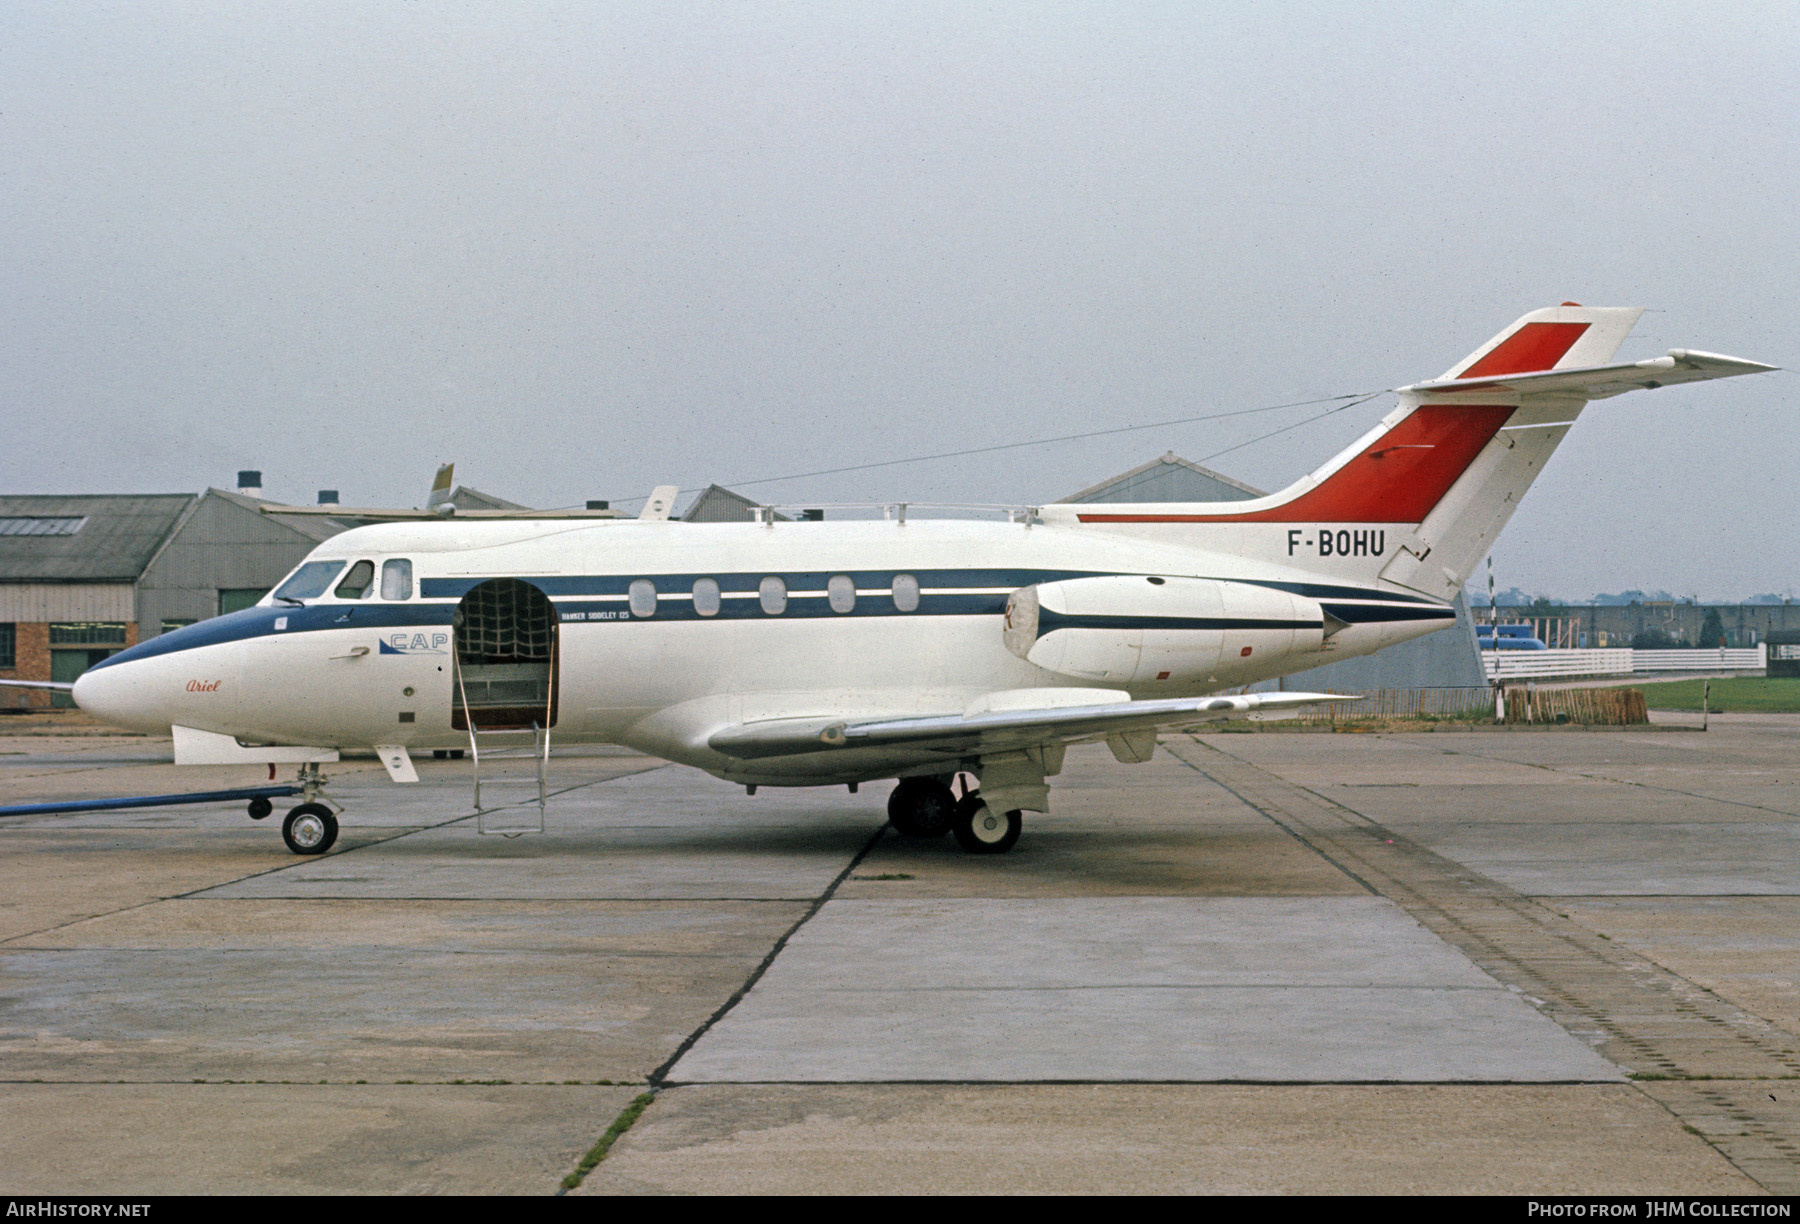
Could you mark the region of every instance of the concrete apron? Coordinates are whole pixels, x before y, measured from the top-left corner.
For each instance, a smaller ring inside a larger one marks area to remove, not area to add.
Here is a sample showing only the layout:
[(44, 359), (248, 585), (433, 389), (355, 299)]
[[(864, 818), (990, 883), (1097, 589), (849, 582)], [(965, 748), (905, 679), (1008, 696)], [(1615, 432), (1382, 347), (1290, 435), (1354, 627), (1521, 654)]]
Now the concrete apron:
[(749, 996), (674, 1066), (669, 1079), (681, 1083), (780, 1081), (974, 1081), (1555, 1082), (1618, 1080), (1623, 1074), (1383, 898), (1138, 898), (1020, 900), (832, 901), (801, 929)]

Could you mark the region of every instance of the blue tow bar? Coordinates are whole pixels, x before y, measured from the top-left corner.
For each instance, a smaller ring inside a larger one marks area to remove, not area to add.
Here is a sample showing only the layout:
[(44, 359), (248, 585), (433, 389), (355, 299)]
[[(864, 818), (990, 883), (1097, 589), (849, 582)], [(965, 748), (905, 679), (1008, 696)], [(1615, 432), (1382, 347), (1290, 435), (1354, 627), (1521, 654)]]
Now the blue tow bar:
[(178, 794), (129, 797), (110, 799), (58, 802), (0, 807), (0, 817), (26, 816), (42, 814), (154, 807), (225, 801), (279, 798), (304, 794), (300, 786), (285, 785)]

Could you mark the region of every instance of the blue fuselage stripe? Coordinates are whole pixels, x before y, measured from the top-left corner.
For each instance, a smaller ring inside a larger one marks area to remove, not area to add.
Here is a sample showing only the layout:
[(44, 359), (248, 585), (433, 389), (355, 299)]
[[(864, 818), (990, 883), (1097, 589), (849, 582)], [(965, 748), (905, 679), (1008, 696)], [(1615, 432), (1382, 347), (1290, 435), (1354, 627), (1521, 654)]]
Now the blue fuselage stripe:
[(1323, 622), (1265, 618), (1140, 616), (1122, 615), (1071, 615), (1040, 610), (1038, 623), (1040, 637), (1063, 629), (1146, 630), (1249, 630), (1320, 629)]
[[(521, 576), (550, 596), (562, 622), (753, 620), (936, 616), (987, 616), (1002, 613), (1011, 592), (1027, 585), (1081, 578), (1119, 576), (1097, 571), (1010, 569), (911, 570), (907, 571), (816, 571), (781, 573)], [(459, 599), (485, 578), (424, 578), (420, 583), (421, 600), (402, 603), (328, 603), (250, 608), (163, 633), (95, 664), (99, 668), (201, 647), (268, 636), (342, 629), (414, 629), (450, 625)], [(1416, 597), (1360, 588), (1256, 580), (1216, 579), (1283, 590), (1309, 597), (1381, 601), (1386, 605), (1329, 603), (1324, 606), (1335, 617), (1354, 624), (1453, 618), (1453, 609)], [(1106, 617), (1069, 618), (1042, 612), (1041, 631), (1080, 626), (1122, 629), (1264, 629), (1319, 626), (1319, 622), (1230, 618)], [(647, 577), (660, 595), (653, 618), (633, 617), (625, 603), (631, 583)], [(860, 592), (851, 610), (839, 613), (830, 607), (826, 586), (830, 578), (846, 572)], [(923, 589), (915, 612), (899, 611), (890, 594), (897, 573), (911, 574)], [(723, 595), (716, 614), (702, 617), (692, 601), (693, 584), (704, 577), (717, 582)], [(779, 577), (787, 588), (785, 611), (765, 614), (756, 594), (765, 577)]]
[(1455, 611), (1450, 607), (1386, 607), (1355, 604), (1326, 603), (1322, 605), (1325, 611), (1341, 620), (1351, 624), (1382, 623), (1428, 620), (1454, 621)]

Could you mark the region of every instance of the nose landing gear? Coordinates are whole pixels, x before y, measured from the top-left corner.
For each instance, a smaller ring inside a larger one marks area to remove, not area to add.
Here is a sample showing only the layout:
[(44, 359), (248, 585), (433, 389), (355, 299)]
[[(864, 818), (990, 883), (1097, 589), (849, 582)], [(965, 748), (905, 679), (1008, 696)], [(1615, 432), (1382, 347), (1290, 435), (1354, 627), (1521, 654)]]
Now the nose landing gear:
[[(301, 764), (297, 781), (302, 789), (302, 802), (288, 812), (282, 827), (283, 839), (289, 850), (298, 855), (317, 855), (325, 853), (335, 843), (339, 830), (338, 821), (330, 806), (320, 800), (325, 781), (316, 762)], [(249, 813), (253, 819), (262, 819), (271, 813), (272, 805), (265, 799), (257, 799), (250, 804)]]

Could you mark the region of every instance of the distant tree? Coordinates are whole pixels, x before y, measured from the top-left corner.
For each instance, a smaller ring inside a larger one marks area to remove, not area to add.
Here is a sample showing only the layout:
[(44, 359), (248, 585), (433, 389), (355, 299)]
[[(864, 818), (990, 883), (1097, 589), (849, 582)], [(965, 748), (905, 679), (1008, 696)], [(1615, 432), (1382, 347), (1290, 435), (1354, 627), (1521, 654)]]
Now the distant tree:
[(1652, 628), (1640, 631), (1633, 637), (1631, 645), (1634, 649), (1649, 650), (1678, 648), (1686, 645), (1684, 642), (1673, 637), (1665, 630)]
[(1725, 644), (1725, 633), (1720, 612), (1716, 607), (1708, 611), (1698, 638), (1698, 646), (1703, 649), (1722, 648)]
[(1532, 611), (1541, 612), (1550, 612), (1564, 605), (1543, 596), (1537, 596), (1531, 602), (1529, 606)]

